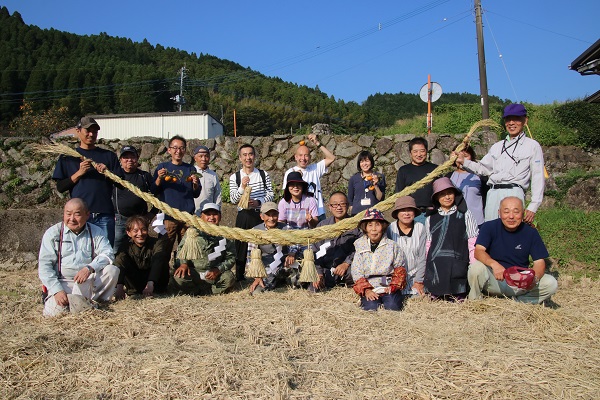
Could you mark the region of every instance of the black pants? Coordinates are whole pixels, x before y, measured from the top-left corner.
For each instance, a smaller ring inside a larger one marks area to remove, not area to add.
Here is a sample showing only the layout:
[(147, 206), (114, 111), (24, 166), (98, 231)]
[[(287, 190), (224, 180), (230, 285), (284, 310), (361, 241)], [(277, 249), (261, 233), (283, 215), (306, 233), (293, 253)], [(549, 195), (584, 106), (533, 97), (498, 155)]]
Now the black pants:
[[(261, 222), (259, 210), (246, 209), (238, 211), (235, 226), (244, 229), (250, 229), (260, 224)], [(239, 281), (244, 280), (245, 269), (247, 256), (248, 243), (235, 240), (236, 256), (236, 279)]]

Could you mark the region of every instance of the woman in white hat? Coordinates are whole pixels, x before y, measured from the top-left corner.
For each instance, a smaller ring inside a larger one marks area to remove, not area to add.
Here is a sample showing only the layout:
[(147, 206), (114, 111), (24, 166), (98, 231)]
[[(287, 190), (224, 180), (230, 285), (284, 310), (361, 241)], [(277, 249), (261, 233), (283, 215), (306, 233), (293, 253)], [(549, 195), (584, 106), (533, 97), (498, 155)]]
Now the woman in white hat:
[(435, 209), (433, 213), (426, 218), (427, 249), (426, 268), (424, 282), (427, 291), (435, 298), (450, 300), (463, 300), (468, 292), (467, 275), (469, 264), (475, 260), (474, 255), (475, 242), (478, 235), (478, 227), (475, 218), (466, 208), (457, 207), (457, 204), (462, 204), (462, 194), (452, 183), (448, 177), (442, 177), (433, 182), (433, 193), (432, 198)]
[(386, 309), (400, 311), (403, 307), (404, 297), (401, 292), (406, 284), (406, 260), (403, 252), (396, 242), (386, 237), (385, 233), (389, 223), (378, 209), (368, 209), (358, 226), (365, 234), (354, 242), (355, 254), (351, 267), (351, 274), (355, 283), (353, 287), (355, 292), (361, 297), (361, 308), (368, 311), (376, 311), (381, 304)]
[(426, 255), (426, 234), (424, 224), (415, 221), (415, 217), (421, 214), (420, 210), (416, 205), (415, 200), (410, 196), (404, 196), (397, 199), (391, 216), (396, 220), (387, 227), (387, 237), (396, 242), (400, 247), (406, 256), (407, 284), (402, 294), (409, 296), (414, 295), (424, 295), (424, 280)]

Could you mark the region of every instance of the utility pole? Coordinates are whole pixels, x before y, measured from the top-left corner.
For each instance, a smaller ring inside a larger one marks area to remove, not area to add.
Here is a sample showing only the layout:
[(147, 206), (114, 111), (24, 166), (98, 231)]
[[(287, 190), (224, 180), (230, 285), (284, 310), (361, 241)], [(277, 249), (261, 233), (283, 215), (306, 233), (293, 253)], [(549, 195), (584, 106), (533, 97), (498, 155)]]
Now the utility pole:
[(478, 61), (479, 69), (480, 91), (482, 114), (482, 119), (489, 119), (488, 91), (484, 45), (482, 19), (481, 0), (475, 0), (476, 31), (477, 35)]
[(185, 68), (185, 65), (181, 68), (180, 73), (180, 90), (178, 102), (179, 108), (179, 112), (183, 111), (182, 110), (182, 106), (185, 102), (183, 95), (183, 79), (184, 81), (186, 66)]

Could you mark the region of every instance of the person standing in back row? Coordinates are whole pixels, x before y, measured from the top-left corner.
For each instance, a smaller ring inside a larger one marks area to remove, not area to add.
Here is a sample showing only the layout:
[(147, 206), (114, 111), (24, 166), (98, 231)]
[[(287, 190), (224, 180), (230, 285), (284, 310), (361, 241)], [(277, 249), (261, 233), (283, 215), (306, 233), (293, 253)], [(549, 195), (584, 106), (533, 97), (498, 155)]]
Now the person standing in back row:
[(519, 197), (524, 203), (525, 197), (525, 192), (531, 183), (531, 200), (525, 211), (523, 220), (528, 223), (532, 223), (538, 209), (542, 202), (545, 184), (544, 169), (544, 161), (542, 149), (538, 142), (525, 136), (524, 129), (528, 121), (526, 108), (521, 104), (511, 104), (504, 108), (503, 116), (506, 130), (508, 133), (504, 140), (494, 144), (486, 155), (478, 162), (466, 159), (462, 154), (457, 154), (456, 164), (469, 172), (489, 177), (488, 182), (489, 189), (487, 193), (485, 211), (485, 221), (490, 221), (498, 218), (498, 210), (503, 199), (510, 196)]
[[(241, 170), (231, 175), (229, 180), (230, 196), (230, 200), (232, 204), (238, 204), (247, 186), (251, 187), (250, 199), (248, 203), (248, 208), (237, 207), (238, 211), (235, 224), (236, 227), (244, 229), (250, 229), (261, 223), (260, 212), (261, 205), (274, 199), (274, 194), (270, 177), (267, 171), (255, 168), (255, 150), (253, 146), (249, 144), (243, 144), (238, 151), (239, 159), (242, 165)], [(236, 279), (239, 281), (244, 280), (245, 267), (247, 258), (247, 253), (248, 243), (240, 241), (235, 241), (236, 257)]]
[[(158, 164), (154, 174), (153, 191), (158, 195), (160, 200), (166, 203), (170, 206), (179, 210), (194, 214), (195, 208), (194, 199), (200, 195), (201, 187), (194, 166), (183, 161), (186, 149), (187, 142), (182, 136), (174, 136), (169, 141), (167, 150), (172, 160)], [(166, 216), (164, 222), (165, 227), (169, 240), (168, 252), (172, 250), (176, 240), (181, 240), (185, 233), (186, 227), (184, 222), (176, 220), (170, 216)]]
[(298, 146), (294, 157), (297, 164), (285, 172), (282, 187), (287, 188), (287, 177), (292, 172), (297, 172), (301, 173), (303, 180), (309, 184), (308, 193), (312, 193), (317, 202), (318, 212), (318, 220), (321, 221), (325, 219), (325, 209), (321, 187), (320, 179), (324, 174), (328, 172), (327, 168), (335, 161), (335, 155), (328, 150), (317, 138), (316, 134), (309, 134), (307, 138), (318, 148), (321, 150), (325, 158), (317, 163), (310, 164), (311, 159), (310, 150), (306, 145), (302, 144)]
[[(136, 215), (144, 217), (149, 220), (153, 218), (153, 214), (149, 213), (146, 201), (127, 189), (119, 185), (115, 185), (112, 198), (115, 209), (115, 236), (113, 249), (116, 255), (121, 244), (128, 241), (126, 233), (126, 222), (128, 218)], [(123, 179), (144, 192), (150, 192), (152, 185), (152, 176), (149, 172), (138, 169), (138, 162), (139, 158), (137, 150), (132, 146), (125, 146), (121, 149), (119, 160), (124, 173)]]
[(219, 178), (215, 172), (209, 168), (210, 156), (210, 150), (205, 145), (199, 145), (194, 150), (193, 156), (195, 163), (194, 167), (199, 175), (199, 179), (202, 189), (200, 196), (195, 198), (195, 211), (196, 215), (200, 216), (202, 211), (203, 205), (207, 203), (214, 203), (220, 206), (222, 205), (221, 192), (221, 186)]
[[(409, 148), (411, 162), (399, 168), (397, 175), (395, 187), (396, 194), (405, 188), (421, 180), (435, 169), (437, 165), (427, 161), (428, 144), (427, 140), (421, 137), (417, 137), (410, 140), (408, 144)], [(415, 221), (425, 223), (425, 215), (428, 209), (433, 209), (432, 197), (433, 188), (431, 183), (411, 194), (415, 200), (417, 208), (421, 211), (421, 214), (415, 217)]]
[[(115, 211), (111, 199), (113, 187), (113, 182), (101, 173), (107, 169), (117, 175), (122, 177), (122, 171), (115, 153), (95, 146), (100, 128), (99, 124), (92, 117), (83, 117), (78, 123), (76, 129), (77, 135), (80, 141), (79, 145), (75, 150), (83, 156), (79, 158), (61, 155), (57, 162), (52, 178), (56, 183), (57, 190), (62, 193), (68, 191), (71, 198), (80, 198), (85, 202), (90, 213), (89, 222), (101, 228), (112, 247), (115, 236)], [(96, 163), (95, 169), (91, 161)]]

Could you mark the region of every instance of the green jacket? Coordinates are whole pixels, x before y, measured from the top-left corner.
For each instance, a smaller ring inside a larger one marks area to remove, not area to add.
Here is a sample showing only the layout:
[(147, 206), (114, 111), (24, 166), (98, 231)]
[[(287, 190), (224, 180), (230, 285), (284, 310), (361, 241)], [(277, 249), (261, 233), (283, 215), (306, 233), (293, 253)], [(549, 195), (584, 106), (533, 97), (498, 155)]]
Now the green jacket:
[[(235, 247), (234, 242), (220, 237), (216, 237), (208, 235), (203, 232), (199, 232), (197, 237), (190, 240), (197, 240), (197, 245), (200, 251), (200, 257), (196, 259), (192, 260), (181, 259), (178, 257), (179, 264), (187, 264), (191, 267), (193, 267), (198, 271), (207, 271), (213, 268), (217, 268), (222, 273), (232, 268), (235, 264)], [(178, 246), (178, 254), (180, 254), (182, 248), (188, 238), (188, 233), (191, 229), (188, 229)]]

